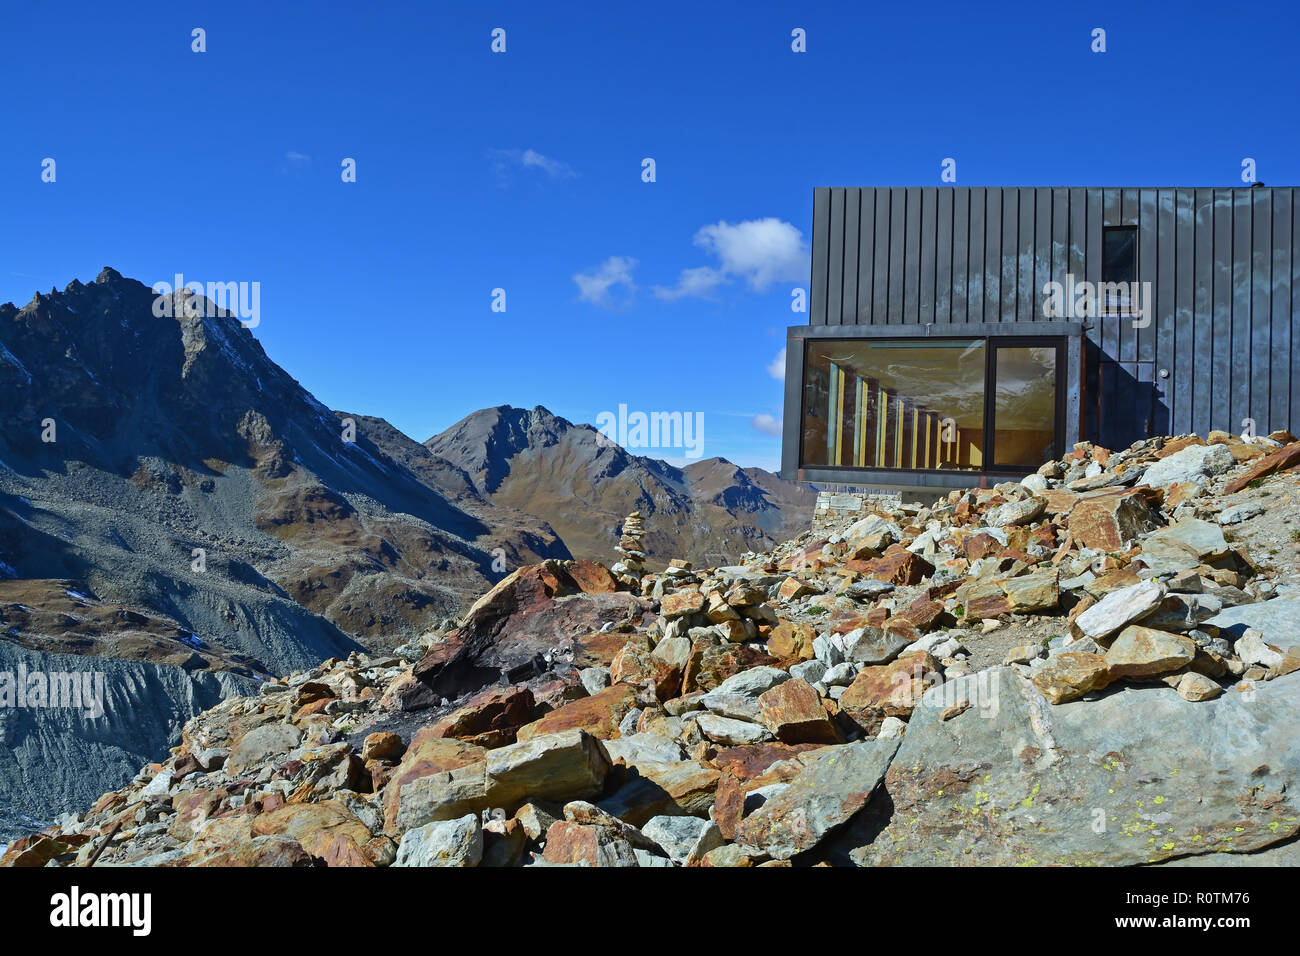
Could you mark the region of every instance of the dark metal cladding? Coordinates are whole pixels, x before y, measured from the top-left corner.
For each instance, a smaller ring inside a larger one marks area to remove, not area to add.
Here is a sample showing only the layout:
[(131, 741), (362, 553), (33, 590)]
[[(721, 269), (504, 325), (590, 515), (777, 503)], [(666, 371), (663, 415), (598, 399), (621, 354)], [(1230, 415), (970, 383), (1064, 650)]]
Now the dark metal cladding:
[[(1083, 438), (1119, 448), (1148, 435), (1252, 428), (1259, 435), (1300, 425), (1300, 265), (1295, 250), (1300, 241), (1297, 188), (882, 187), (815, 189), (810, 293), (810, 335), (820, 326), (948, 325), (1025, 324), (1053, 321), (1044, 312), (1045, 282), (1100, 282), (1104, 227), (1136, 225), (1138, 282), (1150, 284), (1150, 324), (1138, 326), (1128, 317), (1107, 315), (1085, 320)], [(787, 399), (787, 416), (799, 416), (799, 403)]]

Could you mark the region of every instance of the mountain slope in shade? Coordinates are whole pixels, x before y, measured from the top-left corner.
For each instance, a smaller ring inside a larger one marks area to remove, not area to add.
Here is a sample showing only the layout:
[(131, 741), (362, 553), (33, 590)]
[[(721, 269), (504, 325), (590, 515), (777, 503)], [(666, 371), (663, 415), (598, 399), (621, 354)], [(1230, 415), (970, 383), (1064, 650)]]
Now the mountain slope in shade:
[(631, 510), (640, 510), (646, 519), (646, 544), (652, 559), (662, 562), (681, 556), (700, 564), (728, 563), (746, 551), (765, 549), (806, 529), (815, 503), (815, 488), (784, 480), (761, 469), (743, 469), (721, 458), (701, 460), (681, 469), (659, 459), (634, 455), (605, 439), (593, 426), (573, 424), (540, 406), (530, 410), (501, 406), (477, 411), (424, 443), (434, 457), (447, 462), (467, 478), (479, 498), (544, 519), (577, 557), (612, 558), (622, 520)]
[(509, 525), (493, 528), (364, 437), (347, 442), (339, 418), (269, 359), (249, 330), (202, 299), (192, 312), (174, 295), (172, 315), (155, 315), (156, 298), (148, 287), (106, 268), (94, 282), (35, 297), (25, 308), (0, 307), (0, 576), (72, 581), (94, 599), (157, 613), (199, 638), (278, 672), (346, 653), (359, 645), (387, 647), (429, 629), (499, 579), (487, 541), (518, 557), (548, 554), (555, 548), (542, 529), (522, 543)]

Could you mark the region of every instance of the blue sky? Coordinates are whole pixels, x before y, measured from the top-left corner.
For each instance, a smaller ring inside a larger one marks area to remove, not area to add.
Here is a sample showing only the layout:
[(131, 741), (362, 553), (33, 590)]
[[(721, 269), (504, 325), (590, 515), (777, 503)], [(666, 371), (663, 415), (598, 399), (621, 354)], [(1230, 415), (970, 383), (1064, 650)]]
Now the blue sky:
[[(783, 384), (768, 370), (784, 344), (793, 287), (805, 287), (814, 185), (938, 185), (942, 158), (957, 159), (957, 185), (1239, 185), (1242, 158), (1251, 157), (1270, 186), (1297, 183), (1297, 7), (1293, 4), (843, 3), (342, 4), (316, 3), (8, 3), (0, 14), (5, 54), (4, 149), (0, 151), (0, 301), (28, 302), (34, 291), (92, 279), (105, 264), (149, 284), (183, 273), (188, 280), (260, 282), (262, 319), (254, 332), (272, 357), (331, 407), (383, 416), (420, 441), (485, 405), (543, 406), (578, 422), (618, 409), (704, 413), (704, 454), (775, 469), (781, 440), (763, 429), (781, 415)], [(342, 158), (357, 160), (357, 183), (341, 182)], [(1106, 53), (1091, 53), (1091, 30), (1106, 29)], [(57, 182), (41, 182), (43, 158), (56, 159)], [(206, 30), (207, 53), (191, 51), (193, 28)], [(506, 53), (491, 52), (492, 29), (506, 30)], [(791, 51), (793, 29), (806, 30), (807, 53)], [(656, 160), (656, 182), (642, 182), (643, 158)], [(491, 311), (495, 288), (506, 290), (506, 312)]]

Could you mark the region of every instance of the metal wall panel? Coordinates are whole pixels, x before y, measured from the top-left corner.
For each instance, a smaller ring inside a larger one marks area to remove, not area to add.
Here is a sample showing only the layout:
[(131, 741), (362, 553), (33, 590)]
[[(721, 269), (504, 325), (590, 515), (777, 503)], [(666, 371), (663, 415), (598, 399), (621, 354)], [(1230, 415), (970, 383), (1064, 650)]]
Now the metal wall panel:
[(1139, 281), (1151, 283), (1151, 323), (1144, 326), (1125, 317), (1105, 316), (1087, 321), (1085, 429), (1095, 437), (1104, 429), (1115, 441), (1125, 436), (1124, 420), (1160, 431), (1242, 430), (1244, 419), (1253, 419), (1257, 432), (1300, 428), (1300, 264), (1294, 252), (1300, 238), (1296, 188), (1110, 188), (883, 187), (815, 190), (809, 322), (812, 326), (1044, 322), (1044, 282), (1101, 281), (1102, 228), (1109, 225), (1137, 225)]

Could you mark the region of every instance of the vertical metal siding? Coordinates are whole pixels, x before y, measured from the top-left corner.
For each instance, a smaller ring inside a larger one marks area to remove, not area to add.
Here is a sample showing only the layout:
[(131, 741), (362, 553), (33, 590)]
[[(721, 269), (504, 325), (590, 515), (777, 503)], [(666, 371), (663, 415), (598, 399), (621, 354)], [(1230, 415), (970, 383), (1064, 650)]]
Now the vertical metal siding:
[(809, 308), (811, 325), (1031, 323), (1044, 320), (1042, 288), (1047, 281), (1101, 281), (1102, 228), (1112, 225), (1137, 225), (1139, 281), (1152, 283), (1152, 323), (1142, 328), (1126, 318), (1104, 316), (1089, 323), (1088, 431), (1092, 437), (1125, 415), (1161, 431), (1240, 430), (1248, 417), (1260, 433), (1300, 425), (1300, 267), (1295, 252), (1300, 233), (1296, 188), (1083, 188), (884, 187), (815, 190)]

